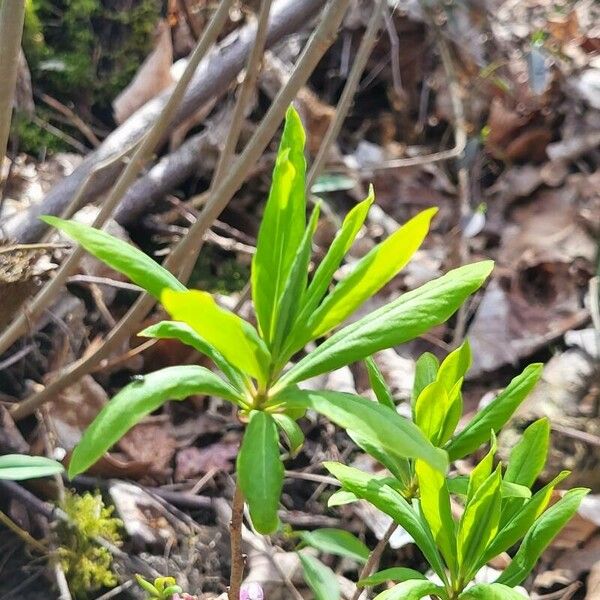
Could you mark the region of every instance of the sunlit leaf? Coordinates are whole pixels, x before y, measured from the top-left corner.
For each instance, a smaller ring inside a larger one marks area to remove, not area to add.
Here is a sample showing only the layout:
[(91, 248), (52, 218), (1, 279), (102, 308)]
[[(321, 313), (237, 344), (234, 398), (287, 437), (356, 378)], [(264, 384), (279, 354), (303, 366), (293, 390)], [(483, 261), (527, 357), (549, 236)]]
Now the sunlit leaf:
[(416, 600), (433, 595), (446, 598), (445, 592), (443, 588), (430, 581), (418, 579), (419, 580), (409, 580), (401, 583), (377, 595), (374, 600)]
[(367, 587), (379, 585), (388, 581), (401, 582), (409, 580), (414, 580), (425, 579), (425, 576), (416, 570), (404, 567), (393, 567), (379, 571), (359, 581), (357, 585), (360, 587)]
[(370, 385), (379, 403), (386, 405), (395, 410), (395, 403), (390, 389), (382, 373), (372, 357), (368, 357), (365, 359)]

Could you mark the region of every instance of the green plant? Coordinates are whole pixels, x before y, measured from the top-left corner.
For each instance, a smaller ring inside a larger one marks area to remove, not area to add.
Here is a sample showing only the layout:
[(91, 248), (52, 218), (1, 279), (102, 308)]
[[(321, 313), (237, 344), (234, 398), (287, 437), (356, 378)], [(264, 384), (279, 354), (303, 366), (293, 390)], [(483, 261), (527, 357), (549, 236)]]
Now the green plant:
[(44, 477), (62, 473), (64, 469), (62, 465), (55, 461), (44, 457), (14, 454), (0, 455), (0, 480), (11, 480), (16, 481)]
[(111, 569), (112, 557), (111, 551), (97, 543), (96, 539), (100, 538), (117, 545), (121, 540), (119, 532), (123, 522), (112, 516), (114, 506), (106, 507), (100, 494), (84, 493), (83, 495), (67, 492), (61, 506), (68, 518), (59, 522), (57, 532), (60, 543), (58, 554), (71, 590), (75, 596), (86, 597), (88, 593), (103, 587), (114, 587), (118, 581)]
[[(530, 365), (459, 432), (455, 432), (462, 414), (462, 382), (471, 362), (470, 346), (466, 342), (440, 364), (432, 354), (424, 354), (417, 362), (411, 409), (414, 421), (434, 446), (445, 449), (451, 460), (461, 459), (476, 452), (486, 441), (490, 441), (490, 449), (468, 477), (449, 476), (420, 459), (399, 461), (383, 449), (350, 432), (357, 444), (388, 468), (389, 476), (375, 476), (338, 463), (326, 463), (325, 467), (340, 481), (343, 488), (329, 499), (330, 507), (362, 498), (389, 515), (411, 535), (441, 584), (429, 580), (416, 571), (400, 567), (379, 572), (360, 581), (358, 586), (373, 586), (389, 581), (400, 581), (398, 585), (378, 595), (376, 600), (417, 599), (429, 595), (445, 600), (518, 599), (523, 597), (512, 589), (526, 579), (544, 550), (575, 512), (588, 490), (580, 488), (567, 491), (562, 498), (548, 508), (554, 489), (569, 473), (564, 471), (534, 494), (531, 489), (545, 464), (548, 452), (550, 429), (547, 419), (540, 419), (529, 426), (512, 450), (505, 469), (500, 463), (494, 468), (496, 448), (495, 432), (499, 432), (535, 385), (541, 374), (541, 364)], [(474, 577), (483, 566), (496, 556), (520, 543), (510, 565), (493, 584), (473, 584)], [(367, 363), (373, 389), (380, 403), (393, 405), (393, 400), (375, 363), (369, 359)], [(462, 505), (462, 517), (455, 519), (451, 510), (451, 495)]]
[[(487, 261), (461, 267), (404, 295), (350, 325), (328, 335), (397, 274), (422, 243), (436, 209), (421, 212), (364, 256), (344, 279), (333, 284), (334, 276), (363, 224), (374, 198), (372, 189), (368, 197), (349, 212), (326, 255), (308, 280), (312, 240), (319, 216), (318, 205), (306, 225), (304, 131), (297, 113), (289, 108), (251, 268), (251, 287), (258, 328), (218, 305), (209, 293), (189, 289), (143, 252), (96, 229), (50, 216), (43, 219), (79, 242), (90, 253), (127, 276), (159, 301), (174, 320), (161, 322), (140, 333), (145, 337), (178, 339), (210, 358), (221, 372), (221, 376), (197, 365), (171, 367), (140, 377), (119, 392), (95, 419), (74, 451), (69, 467), (70, 477), (82, 472), (93, 464), (137, 422), (169, 400), (181, 400), (193, 394), (212, 394), (237, 405), (240, 417), (247, 425), (237, 461), (238, 483), (249, 508), (253, 524), (259, 532), (270, 533), (278, 528), (277, 512), (284, 473), (279, 446), (281, 432), (293, 454), (303, 444), (303, 434), (296, 421), (310, 408), (401, 461), (420, 458), (443, 471), (447, 465), (446, 451), (434, 447), (418, 427), (388, 407), (354, 395), (299, 389), (299, 382), (362, 359), (376, 351), (408, 341), (447, 319), (486, 279), (494, 264)], [(288, 364), (309, 342), (330, 336), (324, 342), (287, 369)]]
[(176, 582), (175, 578), (171, 577), (159, 577), (154, 580), (154, 584), (148, 581), (140, 575), (136, 575), (135, 577), (138, 584), (148, 595), (148, 600), (170, 600), (174, 594), (180, 594), (183, 590)]

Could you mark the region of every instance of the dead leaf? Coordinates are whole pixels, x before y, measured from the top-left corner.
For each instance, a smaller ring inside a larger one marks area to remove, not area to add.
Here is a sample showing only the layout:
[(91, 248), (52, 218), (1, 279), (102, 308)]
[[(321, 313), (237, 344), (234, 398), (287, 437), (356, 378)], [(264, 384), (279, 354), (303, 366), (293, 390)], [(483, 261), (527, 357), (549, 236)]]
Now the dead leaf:
[(119, 441), (119, 447), (129, 459), (137, 463), (146, 463), (148, 474), (164, 478), (171, 473), (170, 463), (175, 453), (176, 443), (164, 423), (147, 422), (136, 425)]
[(233, 469), (233, 459), (236, 457), (239, 450), (239, 439), (228, 439), (224, 439), (208, 446), (200, 448), (194, 446), (185, 448), (178, 452), (176, 459), (176, 464), (175, 477), (176, 481), (181, 481), (191, 479), (215, 469), (220, 471), (230, 473)]

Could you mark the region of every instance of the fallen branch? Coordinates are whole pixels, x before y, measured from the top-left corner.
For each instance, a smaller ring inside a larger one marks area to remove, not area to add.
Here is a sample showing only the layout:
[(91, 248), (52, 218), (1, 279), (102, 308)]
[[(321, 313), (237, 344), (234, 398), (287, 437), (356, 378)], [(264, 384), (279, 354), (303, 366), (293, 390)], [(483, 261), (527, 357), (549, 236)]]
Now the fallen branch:
[[(42, 214), (60, 215), (96, 163), (106, 161), (137, 141), (150, 129), (168, 100), (171, 89), (146, 104), (110, 135), (97, 150), (88, 155), (72, 174), (59, 182), (48, 194), (41, 203), (33, 207), (24, 214), (17, 216), (6, 224), (8, 238), (21, 242), (37, 241), (47, 227), (37, 218)], [(173, 125), (179, 124), (192, 115), (201, 106), (213, 98), (221, 95), (246, 64), (247, 58), (254, 44), (256, 32), (256, 23), (252, 23), (229, 35), (209, 54), (198, 68), (174, 118)], [(268, 34), (265, 46), (270, 47), (284, 37), (304, 26), (325, 5), (325, 0), (280, 0), (274, 6), (270, 17)], [(88, 188), (82, 202), (89, 203), (112, 185), (121, 169), (121, 165), (117, 164), (102, 172)]]

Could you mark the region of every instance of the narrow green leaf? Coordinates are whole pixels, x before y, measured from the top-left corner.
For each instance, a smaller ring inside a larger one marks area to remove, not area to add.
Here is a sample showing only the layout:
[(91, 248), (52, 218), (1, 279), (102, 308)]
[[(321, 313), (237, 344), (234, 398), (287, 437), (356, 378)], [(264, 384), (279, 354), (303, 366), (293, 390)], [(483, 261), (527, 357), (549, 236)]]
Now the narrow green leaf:
[(428, 580), (417, 579), (419, 580), (409, 580), (396, 585), (396, 586), (377, 595), (374, 600), (419, 600), (430, 595), (434, 595), (446, 599), (445, 589)]
[(487, 406), (483, 410), (479, 411), (473, 420), (456, 436), (450, 442), (447, 447), (451, 460), (456, 460), (465, 456), (475, 450), (489, 439), (490, 431), (497, 433), (508, 421), (519, 406), (535, 386), (542, 373), (543, 365), (535, 363), (525, 368), (523, 372), (512, 380), (506, 389), (502, 392)]
[(522, 600), (527, 597), (510, 587), (497, 583), (491, 584), (476, 584), (464, 592), (459, 596), (459, 600)]
[(261, 383), (266, 382), (268, 367), (270, 363), (270, 353), (252, 325), (231, 312), (218, 306), (210, 293), (194, 290), (179, 292), (165, 290), (161, 300), (164, 307), (173, 319), (184, 322), (194, 329), (199, 335), (220, 352), (227, 361), (242, 371), (254, 377)]
[(415, 377), (413, 385), (412, 396), (413, 404), (426, 386), (435, 381), (439, 367), (439, 361), (434, 355), (428, 352), (424, 352), (417, 360), (415, 366)]
[[(282, 347), (296, 320), (298, 312), (302, 305), (307, 286), (309, 264), (312, 251), (312, 241), (318, 222), (321, 207), (317, 204), (314, 209), (297, 251), (277, 309), (277, 319), (273, 328), (272, 354), (278, 358)], [(284, 367), (288, 357), (283, 357), (283, 364), (279, 368)]]
[(365, 362), (371, 387), (376, 397), (380, 404), (388, 406), (394, 410), (396, 409), (395, 403), (390, 389), (382, 373), (372, 357), (366, 357)]
[[(531, 490), (527, 487), (509, 482), (503, 480), (501, 486), (502, 498), (509, 498), (530, 499), (532, 496)], [(469, 477), (464, 476), (447, 477), (447, 486), (450, 493), (461, 496), (467, 497), (469, 485)]]
[(301, 381), (365, 358), (379, 350), (397, 345), (412, 339), (445, 320), (454, 313), (468, 295), (477, 290), (483, 283), (493, 268), (493, 261), (482, 261), (453, 270), (445, 275), (401, 296), (397, 299), (334, 334), (320, 346), (300, 361), (280, 379), (278, 387)]
[(436, 380), (424, 388), (415, 402), (414, 411), (414, 418), (415, 422), (427, 438), (431, 441), (433, 445), (438, 446), (442, 437), (445, 418), (449, 411), (450, 407), (450, 402), (446, 389), (442, 383)]
[(278, 318), (278, 307), (305, 229), (306, 215), (306, 208), (304, 187), (305, 183), (305, 165), (304, 150), (305, 136), (301, 121), (296, 111), (290, 106), (286, 115), (285, 124), (273, 174), (272, 183), (259, 231), (256, 252), (253, 258), (251, 280), (252, 294), (259, 327), (264, 339), (269, 343), (274, 339), (274, 328)]
[(360, 580), (357, 584), (360, 587), (369, 587), (379, 585), (389, 581), (400, 582), (411, 580), (426, 580), (425, 576), (413, 569), (402, 567), (394, 567), (385, 569), (372, 574), (370, 576)]
[(314, 339), (323, 335), (342, 322), (395, 276), (407, 263), (422, 243), (429, 230), (430, 221), (438, 210), (433, 208), (421, 212), (365, 255), (355, 266), (350, 274), (337, 284), (332, 291), (310, 317), (306, 327), (308, 339)]
[(210, 358), (236, 388), (242, 393), (246, 386), (246, 376), (227, 361), (224, 357), (214, 346), (209, 343), (193, 329), (185, 323), (177, 321), (162, 321), (148, 327), (139, 333), (138, 336), (143, 337), (159, 339), (176, 339), (185, 344), (193, 348), (198, 352)]
[(541, 418), (533, 423), (525, 430), (521, 439), (512, 449), (504, 477), (505, 480), (531, 487), (544, 467), (547, 458), (550, 435), (550, 424), (548, 418)]
[(159, 300), (164, 289), (184, 291), (186, 287), (173, 275), (139, 249), (101, 230), (69, 220), (65, 220), (52, 216), (44, 216), (40, 219), (58, 229), (76, 241), (91, 254), (117, 271), (127, 276), (130, 280), (144, 289)]
[(457, 535), (457, 543), (459, 571), (466, 581), (473, 577), (482, 554), (496, 534), (499, 528), (501, 504), (501, 472), (499, 466), (477, 490), (467, 504), (459, 523)]
[(303, 531), (297, 532), (303, 543), (325, 553), (346, 557), (361, 563), (365, 563), (369, 556), (370, 552), (368, 547), (354, 535), (344, 530), (333, 528), (323, 528), (312, 531)]
[(436, 445), (443, 446), (451, 439), (462, 416), (463, 410), (462, 385), (463, 380), (461, 377), (450, 390), (448, 394), (448, 407), (442, 423), (440, 435)]
[(399, 415), (388, 407), (351, 394), (321, 390), (302, 390), (292, 387), (283, 391), (278, 399), (285, 407), (300, 408), (311, 408), (344, 429), (354, 432), (398, 458), (421, 458), (443, 471), (448, 467), (444, 451), (434, 448), (413, 423)]
[(343, 485), (344, 489), (367, 501), (380, 510), (392, 517), (394, 521), (405, 529), (422, 552), (430, 565), (439, 577), (446, 581), (445, 569), (442, 561), (427, 525), (400, 494), (383, 481), (357, 469), (333, 462), (325, 462), (323, 466)]
[(491, 436), (490, 449), (483, 459), (474, 467), (469, 476), (469, 484), (467, 494), (467, 501), (469, 502), (480, 488), (488, 479), (492, 473), (492, 471), (494, 464), (494, 459), (497, 448), (497, 443), (495, 434), (492, 431)]
[(504, 513), (502, 514), (500, 529), (486, 550), (479, 566), (479, 568), (495, 557), (511, 548), (519, 539), (523, 538), (535, 521), (543, 512), (549, 504), (555, 487), (569, 475), (570, 471), (563, 471), (549, 483), (538, 491), (532, 498), (518, 509), (516, 513), (510, 519), (505, 519)]
[(73, 452), (68, 471), (70, 479), (91, 466), (135, 424), (169, 400), (181, 400), (195, 394), (214, 395), (239, 404), (238, 392), (230, 385), (206, 368), (192, 365), (170, 367), (145, 375), (126, 386), (104, 406), (93, 422), (85, 431), (81, 440)]
[(283, 485), (284, 469), (279, 453), (278, 434), (276, 422), (271, 415), (260, 411), (251, 411), (250, 418), (237, 459), (237, 473), (242, 491), (247, 502), (254, 527), (259, 533), (266, 534), (273, 533), (279, 526), (278, 510), (280, 497)]
[(272, 416), (280, 430), (284, 433), (287, 441), (291, 456), (294, 457), (304, 444), (304, 433), (296, 421), (286, 414), (280, 413), (274, 413)]
[(457, 564), (456, 559), (457, 555), (455, 522), (452, 516), (449, 494), (444, 474), (418, 459), (415, 464), (415, 469), (419, 483), (420, 505), (423, 514), (451, 573), (456, 574), (457, 570)]
[(576, 513), (584, 496), (588, 494), (589, 490), (585, 488), (577, 488), (567, 491), (562, 498), (539, 517), (527, 533), (522, 543), (507, 569), (500, 576), (496, 582), (511, 586), (519, 585), (529, 574), (544, 551), (564, 526)]
[(466, 339), (462, 345), (448, 355), (441, 364), (436, 377), (445, 387), (448, 393), (452, 388), (459, 380), (464, 378), (472, 362), (472, 356), (470, 346)]
[(14, 454), (8, 454), (0, 456), (0, 480), (10, 480), (17, 481), (49, 476), (62, 473), (65, 470), (61, 464), (53, 460), (40, 456), (34, 456)]
[(304, 578), (307, 584), (313, 592), (315, 600), (340, 600), (341, 596), (340, 586), (337, 577), (333, 571), (312, 555), (302, 552), (298, 552), (303, 571)]
[(327, 506), (330, 508), (341, 506), (355, 502), (359, 500), (354, 494), (346, 490), (340, 489), (333, 493), (328, 500)]

